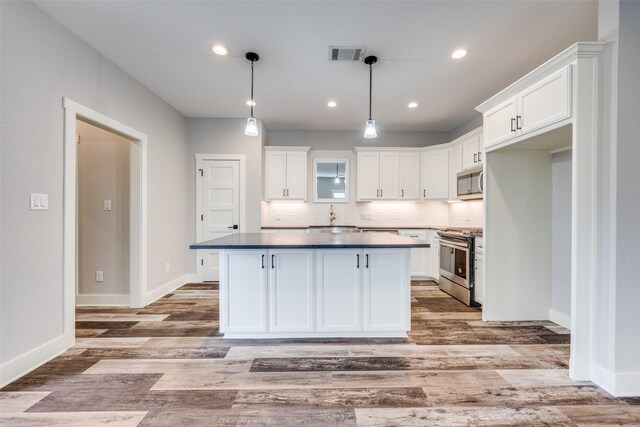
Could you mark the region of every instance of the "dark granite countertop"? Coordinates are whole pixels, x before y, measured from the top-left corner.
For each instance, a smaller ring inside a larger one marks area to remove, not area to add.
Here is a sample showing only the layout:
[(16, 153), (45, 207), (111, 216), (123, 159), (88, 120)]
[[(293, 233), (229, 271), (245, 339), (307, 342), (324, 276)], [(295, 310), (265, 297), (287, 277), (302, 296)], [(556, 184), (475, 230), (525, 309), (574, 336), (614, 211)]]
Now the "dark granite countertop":
[(382, 230), (391, 229), (403, 230), (408, 229), (414, 229), (418, 230), (425, 229), (437, 230), (447, 228), (446, 226), (384, 226), (350, 225), (327, 225), (319, 226), (315, 225), (311, 226), (286, 226), (262, 226), (261, 229), (269, 230), (288, 229), (303, 229), (325, 227), (344, 227), (371, 230), (384, 229)]
[(431, 247), (429, 243), (417, 241), (417, 240), (388, 233), (341, 233), (337, 234), (327, 233), (238, 233), (227, 236), (190, 245), (190, 249), (266, 249), (270, 248), (293, 249), (327, 249), (350, 248), (426, 248)]

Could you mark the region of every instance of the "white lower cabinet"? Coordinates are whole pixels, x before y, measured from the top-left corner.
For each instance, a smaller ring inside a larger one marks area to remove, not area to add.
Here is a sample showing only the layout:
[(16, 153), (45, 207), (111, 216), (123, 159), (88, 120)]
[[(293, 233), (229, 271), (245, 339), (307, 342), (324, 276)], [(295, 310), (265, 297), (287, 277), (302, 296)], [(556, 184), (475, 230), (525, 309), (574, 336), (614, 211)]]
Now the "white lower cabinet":
[[(430, 248), (411, 248), (410, 264), (411, 278), (414, 279), (424, 279), (429, 277), (428, 270), (428, 260)], [(399, 230), (399, 235), (417, 240), (423, 242), (427, 241), (427, 230), (414, 230), (406, 229), (404, 230)]]
[(365, 264), (364, 273), (364, 331), (370, 331), (401, 330), (409, 328), (410, 320), (410, 312), (407, 308), (410, 304), (410, 289), (407, 283), (411, 280), (408, 276), (408, 249), (402, 250), (372, 249), (364, 251)]
[(317, 299), (317, 330), (324, 332), (354, 332), (362, 330), (362, 315), (361, 311), (362, 299), (361, 272), (364, 265), (363, 252), (357, 249), (326, 249), (317, 251), (316, 263), (317, 269), (316, 275)]
[[(220, 327), (222, 333), (266, 332), (268, 328), (267, 315), (267, 271), (265, 267), (267, 251), (261, 250), (229, 250), (221, 252), (221, 263), (220, 316), (221, 322)], [(233, 286), (227, 285), (233, 282)]]
[(314, 327), (313, 315), (314, 311), (314, 280), (313, 276), (314, 250), (281, 249), (269, 251), (269, 300), (268, 311), (270, 332), (308, 332), (313, 331)]

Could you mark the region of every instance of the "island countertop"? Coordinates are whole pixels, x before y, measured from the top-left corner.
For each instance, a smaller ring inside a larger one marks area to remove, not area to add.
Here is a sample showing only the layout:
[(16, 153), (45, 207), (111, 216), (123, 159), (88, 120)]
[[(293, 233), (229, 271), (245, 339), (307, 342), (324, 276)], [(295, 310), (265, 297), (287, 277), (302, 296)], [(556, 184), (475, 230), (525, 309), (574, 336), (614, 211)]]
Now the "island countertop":
[(190, 245), (190, 249), (266, 249), (270, 248), (293, 249), (328, 249), (351, 248), (429, 248), (431, 244), (410, 238), (387, 233), (251, 233), (237, 233), (231, 235)]

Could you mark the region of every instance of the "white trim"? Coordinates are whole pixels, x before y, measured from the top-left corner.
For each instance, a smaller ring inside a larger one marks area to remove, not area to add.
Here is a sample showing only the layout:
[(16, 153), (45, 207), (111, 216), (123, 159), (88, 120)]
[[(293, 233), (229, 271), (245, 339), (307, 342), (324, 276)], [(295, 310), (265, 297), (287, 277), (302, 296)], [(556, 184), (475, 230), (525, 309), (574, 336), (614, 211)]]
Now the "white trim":
[(77, 163), (76, 119), (81, 118), (122, 135), (133, 141), (132, 156), (130, 231), (130, 297), (129, 306), (142, 308), (147, 285), (147, 136), (113, 119), (67, 98), (63, 98), (64, 120), (64, 183), (63, 192), (64, 196), (63, 219), (63, 280), (64, 306), (63, 310), (64, 322), (63, 332), (64, 340), (70, 348), (75, 342), (76, 262), (76, 206), (77, 196), (76, 191)]
[[(425, 147), (416, 146), (418, 147), (384, 147), (362, 146), (353, 147), (355, 152), (419, 152)], [(448, 143), (444, 143), (442, 144), (436, 144), (440, 147)]]
[(571, 316), (565, 314), (553, 309), (549, 309), (549, 320), (567, 329), (571, 330)]
[[(239, 161), (240, 187), (240, 196), (239, 200), (240, 208), (240, 228), (239, 232), (246, 232), (246, 154), (206, 154), (198, 153), (194, 155), (196, 163), (195, 168), (196, 190), (195, 194), (196, 206), (195, 216), (196, 232), (196, 242), (202, 241), (202, 230), (200, 226), (200, 216), (202, 213), (202, 200), (200, 196), (202, 193), (202, 178), (198, 172), (202, 167), (203, 160), (228, 160)], [(196, 276), (195, 280), (201, 281), (203, 277), (203, 270), (201, 265), (198, 260), (201, 259), (199, 255), (200, 251), (196, 249), (196, 255), (195, 260), (196, 266)]]
[(193, 274), (184, 274), (184, 275), (177, 277), (153, 290), (147, 293), (145, 300), (145, 306), (148, 305), (161, 298), (187, 283), (194, 281), (195, 278)]
[(280, 338), (406, 338), (408, 333), (404, 330), (390, 330), (388, 331), (383, 331), (373, 332), (369, 331), (355, 332), (320, 332), (298, 333), (292, 333), (288, 332), (276, 333), (271, 332), (267, 333), (235, 333), (225, 332), (222, 338), (225, 339), (257, 339)]
[(616, 397), (634, 397), (640, 395), (640, 372), (624, 372), (616, 373), (604, 367), (597, 363), (592, 363), (592, 374), (593, 382), (610, 394)]
[(58, 356), (74, 345), (73, 339), (70, 341), (66, 335), (61, 335), (1, 365), (0, 366), (0, 389)]
[(122, 306), (129, 307), (129, 294), (76, 294), (76, 306)]

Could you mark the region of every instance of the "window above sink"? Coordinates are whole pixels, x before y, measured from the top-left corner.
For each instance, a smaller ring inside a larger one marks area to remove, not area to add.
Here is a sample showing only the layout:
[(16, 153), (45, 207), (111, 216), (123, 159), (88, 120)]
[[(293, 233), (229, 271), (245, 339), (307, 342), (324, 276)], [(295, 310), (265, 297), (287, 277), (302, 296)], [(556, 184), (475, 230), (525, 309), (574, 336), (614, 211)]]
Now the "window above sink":
[(349, 203), (349, 159), (314, 159), (313, 164), (314, 202), (319, 203)]

